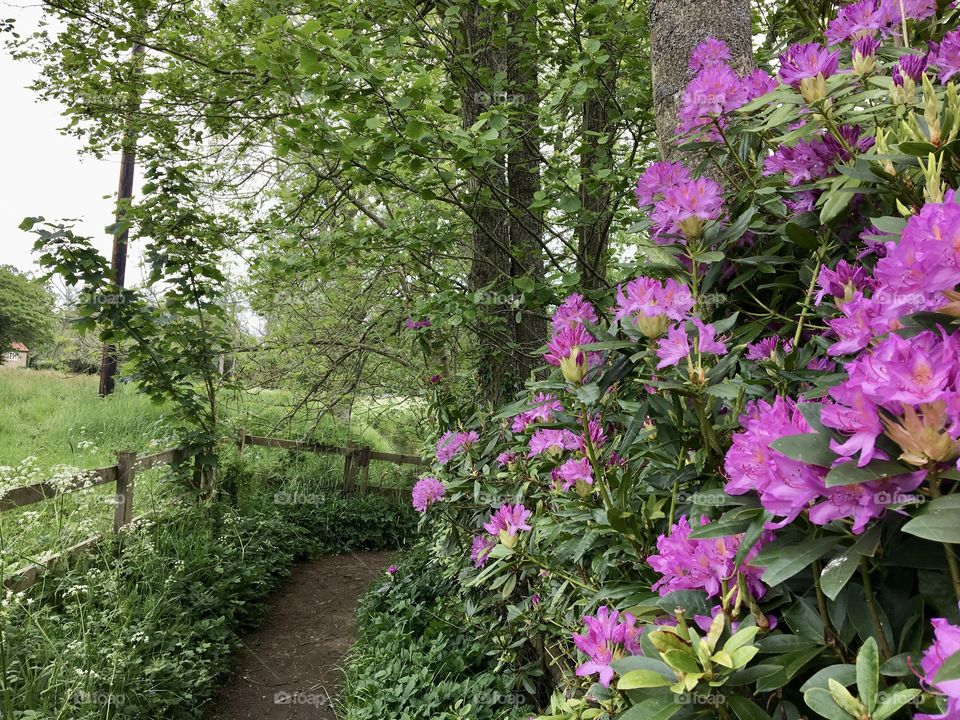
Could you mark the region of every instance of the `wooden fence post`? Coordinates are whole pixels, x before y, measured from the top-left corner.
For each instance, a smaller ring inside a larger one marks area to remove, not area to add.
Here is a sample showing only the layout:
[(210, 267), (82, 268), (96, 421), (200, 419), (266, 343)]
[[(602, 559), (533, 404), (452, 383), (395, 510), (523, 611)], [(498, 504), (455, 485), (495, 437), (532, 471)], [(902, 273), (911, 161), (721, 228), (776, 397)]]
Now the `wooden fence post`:
[(117, 464), (116, 501), (114, 524), (114, 532), (119, 532), (122, 527), (129, 523), (132, 518), (132, 510), (137, 456), (136, 452), (119, 452)]
[(360, 452), (359, 464), (361, 473), (360, 491), (362, 495), (367, 495), (369, 468), (371, 457), (371, 453), (372, 449), (369, 447), (363, 447)]
[(348, 494), (353, 492), (355, 488), (356, 456), (356, 450), (353, 443), (349, 442), (346, 448), (344, 466), (344, 492)]
[(247, 434), (245, 428), (240, 428), (239, 433), (239, 444), (238, 442), (239, 450), (239, 454), (242, 455), (246, 444), (246, 440)]

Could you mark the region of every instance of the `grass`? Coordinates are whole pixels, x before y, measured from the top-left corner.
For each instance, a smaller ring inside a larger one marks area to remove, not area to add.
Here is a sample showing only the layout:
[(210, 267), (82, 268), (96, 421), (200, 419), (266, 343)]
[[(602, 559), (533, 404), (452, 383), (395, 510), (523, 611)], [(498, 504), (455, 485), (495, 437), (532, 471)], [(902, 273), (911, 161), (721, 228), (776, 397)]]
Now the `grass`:
[[(103, 399), (98, 397), (96, 376), (73, 376), (51, 371), (0, 369), (0, 494), (7, 489), (74, 475), (78, 471), (114, 465), (118, 451), (155, 452), (178, 444), (163, 408), (137, 392), (135, 385), (120, 383), (115, 394)], [(221, 398), (224, 436), (228, 439), (220, 454), (227, 459), (233, 452), (228, 445), (241, 426), (250, 433), (344, 445), (350, 441), (388, 452), (416, 452), (416, 408), (408, 402), (367, 400), (356, 403), (351, 424), (330, 416), (318, 416), (310, 406), (293, 413), (295, 395), (279, 389), (254, 392), (226, 394)], [(111, 485), (103, 485), (0, 514), (0, 572), (9, 573), (39, 559), (45, 552), (57, 552), (95, 534), (109, 534), (112, 528), (115, 490)], [(342, 483), (343, 458), (253, 447), (245, 451), (245, 461), (257, 469), (258, 478), (303, 481), (331, 491)], [(161, 508), (182, 491), (183, 483), (164, 469), (137, 476), (133, 513), (138, 516)], [(369, 473), (369, 485), (401, 489), (411, 485), (417, 468), (373, 461)]]

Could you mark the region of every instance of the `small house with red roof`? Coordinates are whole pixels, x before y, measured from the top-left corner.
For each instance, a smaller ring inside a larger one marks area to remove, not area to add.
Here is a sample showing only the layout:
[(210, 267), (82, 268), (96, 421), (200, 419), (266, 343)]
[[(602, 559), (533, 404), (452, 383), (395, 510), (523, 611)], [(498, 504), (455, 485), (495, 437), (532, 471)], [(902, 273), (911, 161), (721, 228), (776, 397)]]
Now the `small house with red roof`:
[(4, 353), (3, 358), (2, 367), (13, 368), (26, 368), (28, 363), (29, 354), (29, 350), (24, 344), (17, 342), (13, 342), (8, 351)]

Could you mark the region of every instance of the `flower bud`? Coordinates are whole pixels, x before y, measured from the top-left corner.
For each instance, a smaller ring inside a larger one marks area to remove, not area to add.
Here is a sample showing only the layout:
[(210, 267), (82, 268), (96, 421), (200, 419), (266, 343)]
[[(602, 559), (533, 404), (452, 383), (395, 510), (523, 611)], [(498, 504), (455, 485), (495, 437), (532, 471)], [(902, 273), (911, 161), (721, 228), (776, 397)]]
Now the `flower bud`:
[(924, 100), (924, 118), (926, 122), (928, 135), (930, 143), (939, 146), (941, 142), (941, 103), (931, 82), (925, 73), (922, 77)]
[(515, 547), (519, 538), (517, 534), (511, 535), (508, 530), (503, 529), (499, 533), (499, 540), (504, 546), (511, 549)]
[(646, 316), (640, 313), (636, 318), (636, 326), (644, 336), (651, 339), (655, 339), (661, 336), (666, 330), (670, 323), (669, 318), (665, 315)]
[(827, 87), (826, 80), (823, 73), (818, 73), (817, 76), (804, 78), (800, 83), (800, 90), (801, 94), (808, 104), (814, 104), (827, 98)]
[(562, 358), (559, 365), (562, 373), (566, 381), (574, 385), (582, 384), (587, 368), (587, 361), (586, 354), (580, 350), (579, 346), (574, 346), (570, 349), (570, 353), (566, 358)]
[(702, 233), (705, 224), (703, 220), (695, 215), (691, 215), (681, 220), (679, 224), (680, 230), (688, 241), (696, 240)]
[(910, 405), (903, 405), (904, 415), (899, 422), (882, 417), (887, 436), (900, 446), (903, 452), (899, 457), (906, 463), (920, 467), (932, 462), (942, 462), (954, 460), (960, 455), (960, 443), (952, 438), (947, 430), (947, 420), (946, 407), (943, 401), (921, 405), (922, 416)]

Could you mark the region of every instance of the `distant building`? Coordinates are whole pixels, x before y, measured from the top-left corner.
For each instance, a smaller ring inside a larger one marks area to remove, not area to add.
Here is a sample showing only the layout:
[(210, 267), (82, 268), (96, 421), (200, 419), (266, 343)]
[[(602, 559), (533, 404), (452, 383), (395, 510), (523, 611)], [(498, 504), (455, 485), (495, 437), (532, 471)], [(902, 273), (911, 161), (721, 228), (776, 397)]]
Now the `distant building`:
[(29, 349), (21, 343), (13, 342), (10, 351), (4, 353), (2, 367), (16, 368), (19, 367), (27, 368), (29, 353)]

